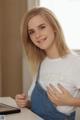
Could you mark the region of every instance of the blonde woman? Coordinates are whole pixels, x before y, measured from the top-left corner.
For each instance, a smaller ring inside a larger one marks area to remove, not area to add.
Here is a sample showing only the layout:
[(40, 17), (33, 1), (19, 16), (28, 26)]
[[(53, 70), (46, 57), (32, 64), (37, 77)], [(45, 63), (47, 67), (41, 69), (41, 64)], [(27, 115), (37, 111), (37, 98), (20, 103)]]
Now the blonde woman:
[(25, 50), (31, 67), (33, 72), (34, 77), (33, 82), (27, 96), (24, 94), (25, 93), (16, 95), (16, 102), (19, 106), (20, 107), (30, 107), (33, 112), (40, 116), (45, 120), (75, 120), (75, 111), (77, 106), (80, 106), (79, 92), (80, 86), (80, 72), (79, 74), (80, 68), (80, 60), (79, 56), (71, 51), (70, 50), (66, 44), (65, 41), (64, 35), (61, 27), (56, 17), (53, 12), (52, 13), (49, 9), (42, 7), (36, 7), (38, 8), (34, 8), (24, 15), (22, 24), (21, 29), (21, 35)]

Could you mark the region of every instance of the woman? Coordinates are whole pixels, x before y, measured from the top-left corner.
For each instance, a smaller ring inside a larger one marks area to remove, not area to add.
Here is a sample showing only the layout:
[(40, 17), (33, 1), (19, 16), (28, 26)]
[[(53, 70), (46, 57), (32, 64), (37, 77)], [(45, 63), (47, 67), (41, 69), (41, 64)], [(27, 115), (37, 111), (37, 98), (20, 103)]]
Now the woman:
[(22, 39), (25, 49), (31, 68), (33, 72), (34, 78), (32, 85), (28, 93), (28, 94), (27, 98), (24, 93), (16, 95), (16, 102), (19, 106), (20, 107), (30, 107), (33, 112), (40, 116), (45, 120), (74, 120), (75, 118), (75, 108), (80, 105), (79, 93), (80, 85), (80, 74), (79, 76), (80, 67), (79, 63), (80, 59), (79, 56), (70, 51), (70, 50), (66, 44), (62, 29), (55, 15), (49, 9), (42, 7), (38, 7), (40, 8), (34, 8), (24, 15), (23, 22), (21, 28), (21, 33)]

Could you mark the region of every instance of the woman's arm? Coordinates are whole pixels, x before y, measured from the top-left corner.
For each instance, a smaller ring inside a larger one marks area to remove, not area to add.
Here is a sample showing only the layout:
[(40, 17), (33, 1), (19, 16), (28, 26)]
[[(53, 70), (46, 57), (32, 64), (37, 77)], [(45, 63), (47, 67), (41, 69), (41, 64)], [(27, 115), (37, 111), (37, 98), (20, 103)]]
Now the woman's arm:
[(30, 109), (31, 107), (31, 102), (30, 98), (31, 100), (31, 95), (33, 90), (35, 86), (36, 78), (36, 76), (35, 76), (32, 82), (30, 89), (28, 91), (28, 95), (24, 94), (25, 93), (19, 94), (17, 94), (15, 98), (15, 100), (18, 106), (21, 107), (26, 107)]
[[(50, 84), (47, 88), (47, 94), (50, 100), (57, 106), (67, 105), (72, 106), (80, 106), (80, 99), (78, 98), (73, 97), (69, 92), (69, 91), (65, 89), (62, 85), (58, 84), (58, 86), (60, 90), (59, 92), (54, 86)], [(61, 92), (60, 93), (60, 91), (61, 91)]]
[(80, 107), (80, 98), (73, 98), (70, 103), (71, 106), (75, 106)]
[(31, 107), (30, 102), (28, 99), (29, 98), (25, 95), (27, 94), (21, 93), (23, 94), (17, 94), (15, 98), (15, 100), (18, 106), (21, 107), (26, 107), (30, 108)]
[(26, 107), (30, 109), (31, 109), (31, 101), (29, 100), (28, 99)]

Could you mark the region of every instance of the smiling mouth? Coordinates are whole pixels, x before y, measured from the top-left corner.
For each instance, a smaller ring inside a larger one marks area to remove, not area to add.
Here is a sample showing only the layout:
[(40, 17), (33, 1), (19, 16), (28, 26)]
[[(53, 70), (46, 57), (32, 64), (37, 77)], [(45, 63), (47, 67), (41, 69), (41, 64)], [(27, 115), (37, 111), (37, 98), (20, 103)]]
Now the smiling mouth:
[(47, 40), (46, 39), (46, 38), (42, 39), (41, 39), (37, 41), (37, 43), (41, 43)]

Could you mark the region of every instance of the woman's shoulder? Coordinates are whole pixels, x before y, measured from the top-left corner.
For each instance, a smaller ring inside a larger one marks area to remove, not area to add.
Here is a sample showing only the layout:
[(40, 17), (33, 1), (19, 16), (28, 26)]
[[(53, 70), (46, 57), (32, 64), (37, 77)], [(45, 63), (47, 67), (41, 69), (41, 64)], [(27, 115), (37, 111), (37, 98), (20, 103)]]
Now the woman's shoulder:
[(78, 65), (80, 66), (80, 56), (77, 52), (73, 51), (71, 51), (71, 52), (64, 56), (64, 57), (56, 59), (50, 59), (47, 57), (42, 61), (41, 66), (42, 68), (44, 65), (45, 69), (47, 65), (48, 67), (51, 66), (58, 64), (59, 66), (59, 64), (62, 65), (64, 64), (67, 65), (65, 64), (73, 66)]
[(70, 56), (70, 59), (74, 60), (72, 61), (77, 61), (78, 62), (79, 61), (80, 63), (80, 54), (78, 52), (72, 51), (69, 56)]
[(67, 59), (69, 60), (67, 61), (71, 67), (77, 69), (75, 68), (79, 68), (80, 71), (80, 55), (76, 52), (72, 51), (74, 52), (72, 52), (69, 54)]

